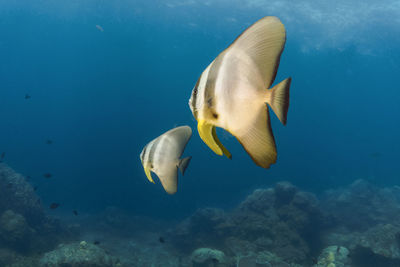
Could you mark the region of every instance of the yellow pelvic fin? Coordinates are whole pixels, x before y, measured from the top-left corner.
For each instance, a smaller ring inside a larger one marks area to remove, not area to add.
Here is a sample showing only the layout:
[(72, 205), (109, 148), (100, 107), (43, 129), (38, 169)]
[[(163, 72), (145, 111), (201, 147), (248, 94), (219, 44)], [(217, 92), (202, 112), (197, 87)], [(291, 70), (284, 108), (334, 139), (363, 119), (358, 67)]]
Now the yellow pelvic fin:
[(151, 173), (150, 166), (145, 166), (144, 169), (145, 173), (147, 177), (150, 182), (155, 183), (153, 179), (152, 178)]
[(198, 131), (201, 138), (210, 148), (213, 151), (218, 155), (222, 156), (224, 153), (228, 158), (232, 158), (230, 153), (222, 144), (219, 140), (216, 134), (215, 126), (203, 120), (199, 120), (198, 125)]
[(232, 156), (230, 152), (224, 147), (218, 138), (216, 134), (216, 127), (213, 127), (212, 132), (213, 137), (216, 142), (221, 149), (224, 155), (228, 157), (230, 160), (232, 157)]

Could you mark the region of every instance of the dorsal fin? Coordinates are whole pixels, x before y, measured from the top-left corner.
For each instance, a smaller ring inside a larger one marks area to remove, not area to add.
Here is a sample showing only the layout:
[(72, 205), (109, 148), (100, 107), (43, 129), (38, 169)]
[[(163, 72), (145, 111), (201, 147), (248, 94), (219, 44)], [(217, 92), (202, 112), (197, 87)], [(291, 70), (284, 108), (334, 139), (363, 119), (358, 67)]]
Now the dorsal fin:
[(228, 49), (237, 50), (244, 52), (251, 58), (258, 68), (263, 79), (265, 88), (270, 88), (275, 78), (279, 64), (281, 54), (285, 45), (286, 37), (285, 27), (277, 17), (268, 16), (263, 18), (256, 22), (243, 32), (231, 45)]

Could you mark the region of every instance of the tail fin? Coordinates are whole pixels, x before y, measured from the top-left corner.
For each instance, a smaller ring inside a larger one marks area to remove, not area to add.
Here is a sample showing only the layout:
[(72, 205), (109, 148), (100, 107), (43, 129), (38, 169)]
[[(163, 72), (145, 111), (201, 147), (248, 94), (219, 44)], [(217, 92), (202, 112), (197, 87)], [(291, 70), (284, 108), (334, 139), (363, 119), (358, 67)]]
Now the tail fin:
[(184, 174), (186, 169), (189, 164), (192, 157), (190, 157), (192, 156), (181, 159), (178, 165), (178, 167), (180, 170), (183, 176)]
[(271, 94), (269, 94), (269, 99), (268, 103), (283, 125), (286, 125), (288, 108), (289, 108), (289, 90), (291, 82), (291, 78), (289, 77), (283, 81), (273, 87), (273, 88), (267, 91)]

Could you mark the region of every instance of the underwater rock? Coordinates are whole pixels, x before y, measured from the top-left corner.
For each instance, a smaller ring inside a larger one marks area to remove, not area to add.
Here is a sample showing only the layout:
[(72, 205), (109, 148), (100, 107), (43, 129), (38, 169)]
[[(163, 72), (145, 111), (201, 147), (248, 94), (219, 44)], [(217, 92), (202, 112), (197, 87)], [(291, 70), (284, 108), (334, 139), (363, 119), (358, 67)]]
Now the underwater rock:
[(272, 253), (268, 251), (262, 251), (255, 254), (250, 254), (245, 256), (241, 256), (237, 257), (236, 267), (294, 267), (296, 266), (301, 267), (301, 265), (293, 264), (289, 264), (285, 262), (280, 258), (273, 253)]
[(193, 267), (208, 267), (227, 266), (226, 263), (227, 261), (224, 252), (215, 249), (207, 248), (199, 248), (194, 251), (193, 251), (191, 255), (191, 259), (193, 264)]
[(14, 251), (7, 249), (0, 249), (0, 266), (6, 266), (11, 264), (16, 261), (17, 257), (16, 253)]
[(294, 196), (298, 190), (298, 189), (289, 182), (283, 181), (285, 182), (281, 182), (277, 183), (275, 187), (276, 203), (281, 205), (285, 204), (289, 204), (292, 201)]
[(325, 210), (327, 210), (336, 218), (338, 225), (342, 225), (353, 231), (364, 231), (378, 224), (383, 224), (395, 221), (400, 221), (400, 187), (384, 188), (380, 188), (376, 187), (364, 180), (360, 179), (352, 183), (348, 188), (335, 190), (331, 190), (326, 193), (322, 204)]
[(1, 215), (0, 220), (0, 237), (6, 242), (13, 245), (18, 245), (19, 242), (23, 245), (29, 240), (29, 236), (32, 231), (28, 225), (24, 217), (20, 214), (16, 213), (11, 210), (7, 210)]
[(222, 237), (227, 235), (225, 232), (229, 230), (231, 226), (227, 220), (226, 214), (223, 210), (214, 208), (205, 208), (201, 209), (198, 209), (193, 215), (186, 219), (176, 227), (168, 232), (168, 236), (179, 248), (188, 252), (201, 245), (202, 240), (207, 240), (209, 246), (218, 246), (223, 241)]
[(0, 214), (2, 217), (2, 224), (0, 232), (0, 247), (6, 247), (13, 246), (19, 252), (42, 252), (51, 249), (62, 240), (68, 240), (77, 235), (67, 230), (61, 225), (60, 221), (46, 215), (40, 201), (33, 188), (22, 175), (17, 173), (4, 163), (0, 163)]
[(351, 266), (351, 262), (349, 256), (349, 251), (346, 247), (340, 246), (330, 246), (326, 248), (322, 251), (322, 252), (318, 259), (318, 263), (313, 266), (318, 267), (349, 267)]
[(378, 225), (370, 229), (361, 235), (357, 241), (357, 245), (367, 248), (371, 249), (375, 253), (391, 259), (400, 259), (400, 227), (389, 224), (385, 224), (383, 225)]
[(0, 163), (0, 213), (1, 213), (9, 209), (24, 216), (31, 227), (41, 224), (46, 220), (46, 217), (43, 209), (40, 203), (39, 198), (35, 193), (34, 189), (21, 174), (17, 173), (4, 163)]
[(247, 212), (247, 211), (259, 213), (270, 216), (273, 211), (275, 200), (275, 192), (273, 188), (269, 188), (267, 189), (257, 189), (251, 194), (239, 205), (238, 210), (240, 210), (243, 212)]
[(3, 267), (38, 267), (38, 261), (37, 257), (34, 256), (30, 257), (25, 257), (19, 254), (18, 254), (14, 251), (7, 249), (0, 249), (0, 266)]
[(47, 253), (40, 259), (39, 266), (42, 267), (110, 267), (118, 265), (118, 261), (104, 250), (98, 246), (83, 241), (69, 244), (60, 244), (57, 249)]

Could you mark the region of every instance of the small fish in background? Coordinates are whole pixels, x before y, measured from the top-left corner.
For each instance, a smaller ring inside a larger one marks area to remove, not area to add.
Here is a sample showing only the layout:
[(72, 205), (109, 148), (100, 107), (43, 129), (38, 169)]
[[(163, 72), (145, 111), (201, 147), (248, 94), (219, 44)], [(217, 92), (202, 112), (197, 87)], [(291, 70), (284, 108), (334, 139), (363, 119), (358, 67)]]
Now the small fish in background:
[(178, 168), (183, 175), (192, 157), (188, 157), (181, 159), (180, 158), (192, 134), (192, 129), (188, 126), (181, 126), (168, 131), (150, 142), (145, 146), (140, 155), (140, 159), (147, 177), (150, 182), (154, 183), (151, 174), (152, 171), (157, 175), (163, 187), (168, 194), (173, 194), (177, 192), (178, 174)]
[(45, 173), (43, 176), (46, 178), (51, 178), (52, 176), (52, 174), (50, 173)]
[(29, 180), (31, 179), (31, 176), (26, 176), (26, 179)]
[(161, 243), (165, 243), (165, 239), (164, 238), (160, 236), (159, 239), (160, 244)]
[(95, 245), (99, 245), (100, 243), (100, 241), (96, 240), (92, 243)]
[(46, 144), (50, 145), (53, 144), (53, 141), (49, 139), (47, 139), (46, 142)]
[(53, 203), (48, 207), (51, 209), (56, 209), (61, 205), (58, 203)]
[(96, 25), (96, 27), (99, 31), (104, 32), (104, 30), (102, 26), (98, 25)]
[(26, 100), (31, 98), (32, 97), (28, 94), (25, 94), (25, 97), (24, 97)]
[(192, 92), (189, 102), (189, 106), (193, 115), (198, 122), (198, 131), (201, 138), (208, 147), (218, 155), (224, 155), (231, 159), (231, 154), (222, 144), (216, 135), (216, 127), (220, 127), (235, 136), (248, 154), (257, 165), (264, 168), (268, 168), (276, 162), (277, 156), (276, 146), (270, 120), (269, 108), (275, 113), (282, 124), (286, 124), (289, 105), (289, 90), (291, 82), (290, 77), (272, 87), (279, 65), (286, 39), (285, 27), (277, 17), (264, 17), (249, 27), (227, 48), (216, 57), (201, 74)]
[(73, 210), (73, 214), (76, 216), (78, 216), (78, 214), (77, 210)]
[(35, 191), (37, 191), (38, 187), (36, 186), (34, 186), (33, 189)]
[(2, 152), (0, 156), (0, 163), (4, 161), (5, 156), (5, 152)]

